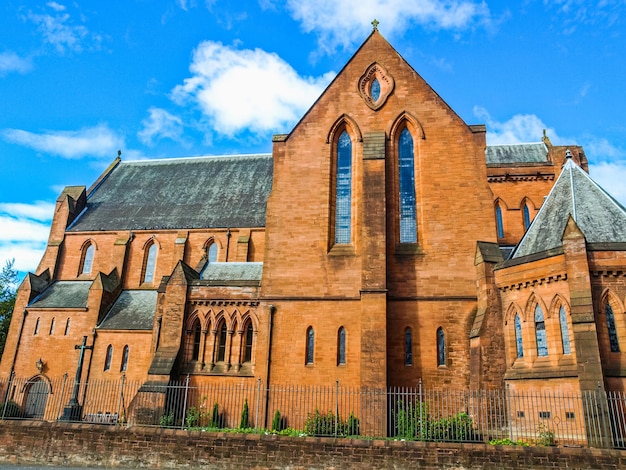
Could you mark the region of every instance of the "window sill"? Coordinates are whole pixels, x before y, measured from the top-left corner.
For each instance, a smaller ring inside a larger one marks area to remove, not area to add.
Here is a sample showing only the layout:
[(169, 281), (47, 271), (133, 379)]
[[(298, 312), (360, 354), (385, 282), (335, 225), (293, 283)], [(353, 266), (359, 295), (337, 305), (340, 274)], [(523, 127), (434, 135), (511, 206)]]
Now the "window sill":
[(355, 247), (351, 244), (335, 244), (328, 253), (329, 256), (355, 256), (356, 252)]
[(424, 253), (422, 248), (418, 244), (414, 243), (397, 243), (395, 249), (395, 255), (423, 255)]

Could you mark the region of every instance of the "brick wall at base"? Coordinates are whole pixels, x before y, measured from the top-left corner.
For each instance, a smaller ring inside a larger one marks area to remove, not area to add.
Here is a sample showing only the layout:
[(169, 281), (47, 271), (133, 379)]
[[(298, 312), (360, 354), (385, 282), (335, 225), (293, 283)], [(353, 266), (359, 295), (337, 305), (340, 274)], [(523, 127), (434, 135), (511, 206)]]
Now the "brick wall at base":
[(583, 469), (626, 468), (626, 451), (578, 448), (538, 447), (499, 447), (482, 444), (425, 443), (373, 440), (357, 440), (309, 437), (304, 438), (249, 434), (211, 433), (155, 428), (116, 428), (111, 426), (23, 421), (0, 421), (0, 462), (24, 465), (40, 464), (100, 466), (104, 467), (214, 469), (311, 469), (356, 468), (360, 470), (377, 469), (436, 469), (445, 468), (466, 469), (535, 469), (556, 468)]

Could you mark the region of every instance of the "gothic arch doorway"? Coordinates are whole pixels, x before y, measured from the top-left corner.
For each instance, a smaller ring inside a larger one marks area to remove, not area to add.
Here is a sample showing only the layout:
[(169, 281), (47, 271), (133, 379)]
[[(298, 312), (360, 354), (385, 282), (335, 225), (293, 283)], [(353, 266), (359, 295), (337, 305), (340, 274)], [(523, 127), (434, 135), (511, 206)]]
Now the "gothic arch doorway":
[(27, 386), (26, 396), (24, 410), (24, 416), (28, 418), (43, 419), (50, 390), (49, 385), (43, 380), (40, 377), (30, 382)]

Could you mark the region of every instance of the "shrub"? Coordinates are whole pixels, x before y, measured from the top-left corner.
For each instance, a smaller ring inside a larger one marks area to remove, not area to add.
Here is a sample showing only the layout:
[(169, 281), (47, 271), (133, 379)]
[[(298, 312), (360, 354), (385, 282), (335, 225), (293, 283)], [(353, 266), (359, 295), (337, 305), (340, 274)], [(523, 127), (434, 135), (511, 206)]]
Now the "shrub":
[(279, 410), (276, 410), (273, 417), (271, 430), (277, 432), (279, 432), (283, 430), (283, 424), (281, 414)]
[(239, 429), (245, 429), (249, 427), (249, 410), (247, 398), (246, 397), (243, 407), (240, 422)]
[(22, 414), (19, 405), (15, 402), (11, 400), (7, 402), (0, 403), (0, 419), (3, 415), (6, 418), (12, 418), (21, 417)]
[(310, 435), (323, 436), (335, 436), (358, 435), (360, 426), (358, 418), (351, 412), (347, 421), (343, 421), (340, 416), (336, 416), (330, 411), (326, 414), (321, 414), (317, 408), (314, 414), (309, 414), (305, 423), (305, 433)]
[(211, 416), (210, 427), (213, 428), (220, 428), (220, 421), (219, 406), (218, 402), (214, 402), (213, 410)]
[(174, 420), (174, 413), (175, 412), (171, 411), (167, 414), (165, 414), (160, 417), (159, 423), (161, 427), (169, 427), (173, 426)]

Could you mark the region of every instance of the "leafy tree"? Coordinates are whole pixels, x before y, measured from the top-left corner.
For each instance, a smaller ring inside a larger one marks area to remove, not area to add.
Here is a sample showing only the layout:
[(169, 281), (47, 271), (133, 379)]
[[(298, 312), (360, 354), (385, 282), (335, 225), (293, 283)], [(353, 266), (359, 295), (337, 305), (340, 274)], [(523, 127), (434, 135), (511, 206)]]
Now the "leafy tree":
[(0, 359), (4, 350), (16, 296), (16, 289), (18, 274), (14, 267), (14, 260), (9, 260), (5, 265), (0, 272)]

